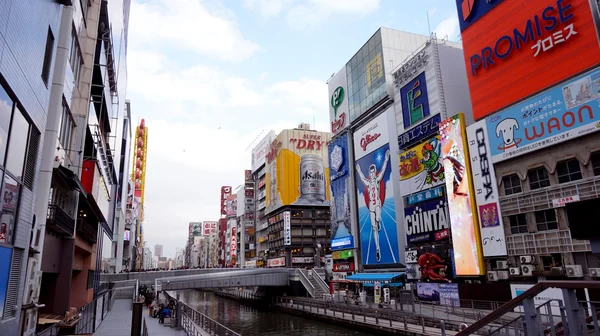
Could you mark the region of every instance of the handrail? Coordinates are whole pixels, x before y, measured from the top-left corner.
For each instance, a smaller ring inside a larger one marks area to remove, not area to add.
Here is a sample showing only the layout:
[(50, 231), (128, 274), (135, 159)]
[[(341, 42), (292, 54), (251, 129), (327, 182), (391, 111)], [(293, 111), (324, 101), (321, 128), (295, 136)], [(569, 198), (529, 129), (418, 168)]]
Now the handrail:
[(456, 334), (456, 336), (465, 336), (473, 334), (511, 310), (520, 305), (525, 299), (532, 298), (549, 288), (572, 289), (578, 289), (591, 288), (600, 289), (600, 282), (594, 281), (541, 281), (535, 285), (490, 313), (472, 324), (465, 329)]
[(201, 333), (197, 330), (196, 326), (208, 333), (217, 336), (241, 336), (241, 335), (207, 316), (190, 307), (184, 303), (182, 303), (182, 321), (183, 327), (187, 334), (192, 336), (201, 335)]
[[(310, 281), (306, 275), (299, 269), (298, 270), (297, 268), (296, 273), (301, 275), (299, 277), (302, 283), (312, 297), (316, 296), (315, 295), (315, 290), (314, 286)], [(312, 290), (310, 289), (311, 287), (312, 289)], [(306, 285), (308, 284), (309, 286)]]
[[(330, 289), (328, 284), (325, 281), (320, 275), (317, 271), (313, 271), (313, 278), (316, 278), (316, 280), (319, 285), (323, 291), (327, 293)], [(316, 274), (316, 277), (315, 276)]]

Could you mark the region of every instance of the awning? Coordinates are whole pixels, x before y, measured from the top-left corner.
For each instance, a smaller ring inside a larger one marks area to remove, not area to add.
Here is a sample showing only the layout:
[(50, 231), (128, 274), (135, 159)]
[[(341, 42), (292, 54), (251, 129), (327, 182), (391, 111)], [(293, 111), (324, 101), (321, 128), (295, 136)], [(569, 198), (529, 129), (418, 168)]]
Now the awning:
[(56, 167), (55, 170), (65, 182), (68, 185), (73, 189), (79, 191), (85, 197), (87, 197), (87, 194), (78, 176), (72, 171), (64, 166), (60, 165), (57, 169)]
[[(401, 282), (394, 282), (392, 283), (387, 283), (383, 284), (384, 286), (389, 287), (401, 287), (405, 284)], [(374, 287), (374, 284), (372, 283), (364, 283), (363, 286), (366, 287)]]
[(346, 277), (346, 280), (350, 280), (355, 282), (368, 283), (380, 282), (385, 283), (399, 282), (399, 280), (403, 280), (405, 273), (401, 272), (396, 273), (359, 273)]

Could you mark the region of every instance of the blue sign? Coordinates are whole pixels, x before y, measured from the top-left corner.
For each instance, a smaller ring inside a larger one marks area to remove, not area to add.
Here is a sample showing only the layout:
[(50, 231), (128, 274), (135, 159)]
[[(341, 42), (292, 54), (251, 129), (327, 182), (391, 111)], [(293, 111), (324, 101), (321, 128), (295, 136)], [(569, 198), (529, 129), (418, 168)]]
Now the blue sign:
[(600, 130), (600, 70), (596, 69), (563, 84), (545, 91), (531, 98), (502, 111), (486, 119), (486, 124), (489, 136), (492, 161), (496, 163), (563, 142)]
[(398, 144), (400, 149), (411, 147), (416, 144), (438, 132), (439, 128), (438, 126), (441, 121), (441, 117), (440, 114), (437, 114), (404, 133), (398, 136)]
[(497, 5), (503, 1), (501, 0), (456, 0), (458, 15), (459, 23), (461, 32), (468, 28), (472, 24), (490, 11)]
[(400, 263), (398, 241), (398, 232), (394, 199), (394, 195), (391, 178), (390, 145), (386, 144), (359, 159), (356, 163), (356, 181), (361, 253), (363, 265), (373, 265), (382, 266), (386, 264)]
[(443, 198), (426, 201), (413, 206), (408, 206), (404, 208), (404, 212), (405, 216), (404, 220), (405, 230), (407, 237), (407, 241), (410, 243), (424, 242), (432, 240), (439, 241), (449, 239), (450, 217), (448, 211), (448, 206), (447, 201)]
[(430, 115), (430, 111), (429, 107), (427, 85), (424, 71), (415, 78), (400, 89), (400, 96), (402, 104), (403, 121), (405, 129), (415, 124), (426, 117)]
[(0, 319), (2, 319), (4, 311), (7, 294), (8, 281), (10, 272), (11, 261), (12, 257), (12, 248), (0, 247)]
[(333, 251), (335, 243), (339, 245), (338, 249), (343, 249), (354, 248), (354, 240), (351, 229), (350, 188), (348, 153), (348, 133), (344, 133), (333, 140), (329, 143), (328, 148), (330, 175), (330, 185), (332, 198), (330, 211), (331, 215), (331, 246)]
[(347, 236), (345, 237), (332, 239), (331, 242), (331, 248), (333, 251), (354, 248), (354, 240), (353, 236)]
[(422, 202), (441, 197), (443, 196), (443, 186), (439, 186), (437, 187), (410, 195), (407, 197), (408, 205), (411, 205)]

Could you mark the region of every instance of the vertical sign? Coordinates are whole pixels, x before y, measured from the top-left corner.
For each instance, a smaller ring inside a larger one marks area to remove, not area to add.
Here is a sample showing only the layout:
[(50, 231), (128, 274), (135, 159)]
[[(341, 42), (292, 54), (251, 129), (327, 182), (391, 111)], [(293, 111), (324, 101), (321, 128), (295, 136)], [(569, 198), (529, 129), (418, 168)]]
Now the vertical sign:
[(454, 248), (456, 275), (461, 276), (475, 276), (484, 274), (484, 267), (477, 214), (470, 168), (470, 162), (468, 158), (468, 149), (466, 145), (464, 115), (460, 113), (445, 120), (440, 123), (440, 136), (442, 144), (442, 154), (444, 165), (444, 169), (451, 222), (451, 231)]
[(291, 245), (291, 215), (289, 211), (285, 211), (284, 213), (283, 211), (284, 225), (284, 245), (287, 246)]
[(469, 143), (469, 150), (472, 169), (472, 175), (476, 201), (480, 224), (483, 253), (484, 257), (504, 256), (507, 255), (507, 251), (505, 235), (499, 203), (498, 187), (492, 161), (485, 119), (467, 127), (467, 136)]

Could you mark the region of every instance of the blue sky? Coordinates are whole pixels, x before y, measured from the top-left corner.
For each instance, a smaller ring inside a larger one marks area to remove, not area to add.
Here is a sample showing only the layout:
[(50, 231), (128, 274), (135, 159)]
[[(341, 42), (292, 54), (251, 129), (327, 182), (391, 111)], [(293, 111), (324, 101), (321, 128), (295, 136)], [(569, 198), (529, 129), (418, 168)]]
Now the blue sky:
[[(184, 247), (189, 221), (215, 220), (219, 217), (218, 199), (221, 185), (237, 187), (242, 181), (244, 169), (250, 168), (251, 149), (267, 131), (293, 127), (300, 122), (314, 123), (317, 130), (325, 131), (329, 129), (327, 79), (341, 68), (380, 26), (428, 35), (431, 30), (454, 41), (460, 39), (454, 0), (133, 0), (130, 19), (128, 63), (128, 98), (131, 102), (134, 119), (145, 118), (149, 129), (149, 148), (147, 168), (145, 239), (152, 245), (162, 243), (168, 256), (174, 256), (176, 247)], [(427, 12), (430, 22), (428, 29)]]

